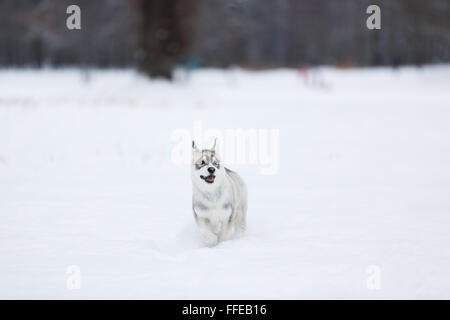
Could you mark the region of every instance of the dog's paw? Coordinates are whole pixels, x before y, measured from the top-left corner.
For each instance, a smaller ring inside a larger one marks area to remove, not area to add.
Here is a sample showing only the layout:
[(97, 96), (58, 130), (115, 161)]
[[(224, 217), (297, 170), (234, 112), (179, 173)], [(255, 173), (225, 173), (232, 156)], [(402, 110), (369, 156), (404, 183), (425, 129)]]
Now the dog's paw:
[(209, 246), (210, 247), (217, 245), (218, 241), (218, 237), (214, 233), (207, 231), (209, 232), (202, 232), (202, 239), (205, 245)]

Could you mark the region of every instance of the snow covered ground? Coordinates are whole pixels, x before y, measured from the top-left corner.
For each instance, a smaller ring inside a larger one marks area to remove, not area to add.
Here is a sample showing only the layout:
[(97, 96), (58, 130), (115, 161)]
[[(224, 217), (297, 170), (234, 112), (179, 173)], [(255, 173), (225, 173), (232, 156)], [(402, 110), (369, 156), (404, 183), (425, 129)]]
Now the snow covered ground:
[[(307, 82), (295, 69), (253, 72), (238, 70), (199, 70), (172, 83), (159, 80), (149, 80), (131, 71), (94, 71), (89, 74), (74, 70), (44, 71), (0, 70), (0, 298), (142, 298), (146, 299), (183, 298), (203, 299), (280, 298), (450, 298), (450, 65), (423, 68), (338, 70), (330, 68), (317, 69)], [(261, 175), (259, 165), (228, 165), (243, 176), (249, 188), (248, 234), (245, 238), (222, 243), (211, 249), (200, 244), (191, 209), (190, 166), (173, 163), (171, 156), (175, 143), (171, 134), (178, 129), (192, 130), (197, 120), (206, 128), (256, 128), (279, 129), (279, 171), (273, 175)], [(77, 276), (68, 266), (79, 268), (80, 289), (76, 289)]]

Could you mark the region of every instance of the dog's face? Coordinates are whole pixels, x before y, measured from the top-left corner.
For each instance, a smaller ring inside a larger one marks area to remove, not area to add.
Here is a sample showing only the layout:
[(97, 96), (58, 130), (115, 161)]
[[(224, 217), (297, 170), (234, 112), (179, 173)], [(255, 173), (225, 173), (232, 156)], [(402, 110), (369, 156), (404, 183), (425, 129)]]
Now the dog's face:
[(215, 142), (212, 149), (198, 149), (193, 141), (192, 146), (192, 158), (191, 171), (193, 182), (200, 188), (205, 189), (214, 186), (218, 185), (223, 177), (224, 169), (221, 163), (219, 156), (215, 150)]

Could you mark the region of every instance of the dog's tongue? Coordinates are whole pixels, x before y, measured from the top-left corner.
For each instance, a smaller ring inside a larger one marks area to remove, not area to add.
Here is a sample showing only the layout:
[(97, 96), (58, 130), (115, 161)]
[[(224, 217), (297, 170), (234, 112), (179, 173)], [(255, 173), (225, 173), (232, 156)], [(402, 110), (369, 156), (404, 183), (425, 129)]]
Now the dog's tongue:
[(211, 176), (207, 176), (206, 179), (208, 182), (213, 182), (214, 180), (214, 176), (210, 175)]

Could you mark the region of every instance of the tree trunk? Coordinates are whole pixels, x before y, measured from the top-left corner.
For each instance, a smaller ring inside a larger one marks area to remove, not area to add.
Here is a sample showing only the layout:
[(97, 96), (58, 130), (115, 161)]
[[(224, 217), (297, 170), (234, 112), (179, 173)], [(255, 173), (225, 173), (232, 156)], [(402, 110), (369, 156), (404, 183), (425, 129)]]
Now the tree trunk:
[(142, 52), (139, 65), (141, 70), (154, 77), (172, 78), (172, 71), (176, 64), (180, 63), (182, 59), (187, 57), (187, 51), (192, 38), (192, 33), (190, 24), (193, 11), (194, 1), (186, 0), (140, 0), (141, 18), (140, 41)]

